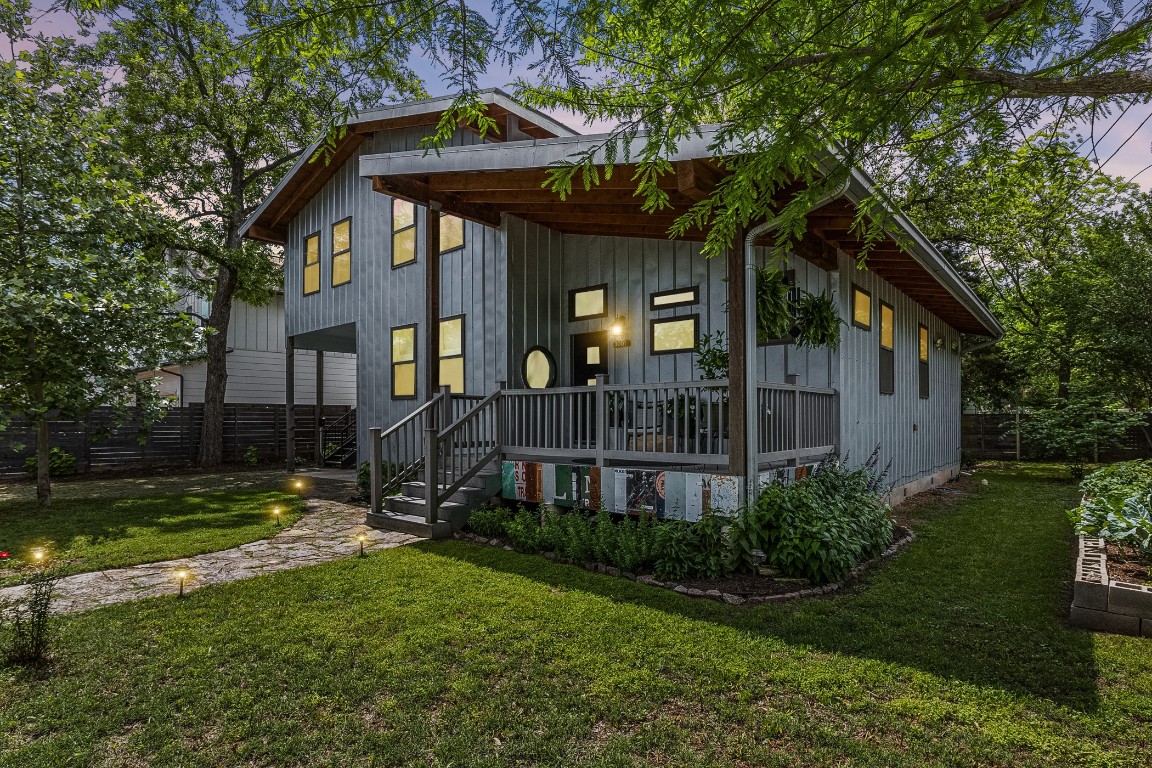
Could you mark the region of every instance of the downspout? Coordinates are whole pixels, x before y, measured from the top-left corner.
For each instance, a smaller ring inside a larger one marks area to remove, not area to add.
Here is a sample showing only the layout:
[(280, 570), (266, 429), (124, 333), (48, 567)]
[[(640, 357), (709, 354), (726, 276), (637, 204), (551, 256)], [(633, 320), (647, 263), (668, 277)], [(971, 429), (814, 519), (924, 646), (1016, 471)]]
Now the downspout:
[[(745, 360), (744, 381), (746, 402), (745, 413), (745, 499), (749, 505), (755, 502), (758, 492), (758, 400), (758, 375), (756, 317), (756, 267), (752, 250), (755, 239), (778, 228), (782, 222), (779, 216), (774, 216), (749, 230), (744, 244), (745, 288)], [(810, 212), (823, 207), (847, 193), (851, 180), (851, 174), (835, 191), (824, 195), (811, 206)]]

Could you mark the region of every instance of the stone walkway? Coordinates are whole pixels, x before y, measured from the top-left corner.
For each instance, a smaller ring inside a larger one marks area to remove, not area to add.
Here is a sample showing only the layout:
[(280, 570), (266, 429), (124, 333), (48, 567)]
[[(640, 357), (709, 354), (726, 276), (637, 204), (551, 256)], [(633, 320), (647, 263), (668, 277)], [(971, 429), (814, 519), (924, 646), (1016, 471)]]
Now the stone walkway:
[[(101, 606), (167, 594), (175, 595), (179, 587), (178, 572), (188, 573), (184, 589), (188, 591), (212, 584), (219, 584), (357, 555), (360, 547), (357, 536), (364, 535), (365, 552), (401, 546), (421, 539), (406, 534), (378, 530), (365, 525), (365, 508), (327, 500), (312, 499), (306, 502), (307, 514), (290, 527), (271, 538), (242, 545), (232, 549), (191, 557), (118, 569), (78, 574), (63, 578), (57, 585), (53, 602), (53, 613), (71, 613)], [(0, 588), (0, 602), (19, 597), (27, 587)]]

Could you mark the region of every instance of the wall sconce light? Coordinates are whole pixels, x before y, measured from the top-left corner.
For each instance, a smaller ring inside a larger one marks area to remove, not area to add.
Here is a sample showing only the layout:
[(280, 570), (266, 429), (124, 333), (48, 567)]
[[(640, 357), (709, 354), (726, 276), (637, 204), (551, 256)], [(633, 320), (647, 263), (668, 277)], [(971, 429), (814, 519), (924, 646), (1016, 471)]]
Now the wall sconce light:
[(617, 348), (627, 347), (631, 345), (631, 340), (626, 338), (626, 318), (622, 315), (617, 315), (608, 330), (609, 335), (612, 339), (613, 346)]

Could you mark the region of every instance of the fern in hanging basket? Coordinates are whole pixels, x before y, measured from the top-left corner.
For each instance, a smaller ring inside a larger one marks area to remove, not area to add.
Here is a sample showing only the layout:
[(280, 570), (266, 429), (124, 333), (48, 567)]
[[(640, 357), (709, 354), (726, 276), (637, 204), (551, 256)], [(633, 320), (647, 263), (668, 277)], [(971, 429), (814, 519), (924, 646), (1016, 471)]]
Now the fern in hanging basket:
[(826, 346), (835, 349), (839, 346), (842, 321), (834, 301), (827, 293), (814, 294), (809, 292), (805, 292), (796, 304), (796, 325), (798, 332), (795, 337), (796, 346), (812, 348)]
[(756, 323), (757, 344), (763, 344), (788, 337), (794, 323), (790, 294), (791, 288), (783, 271), (769, 267), (757, 267), (756, 272)]

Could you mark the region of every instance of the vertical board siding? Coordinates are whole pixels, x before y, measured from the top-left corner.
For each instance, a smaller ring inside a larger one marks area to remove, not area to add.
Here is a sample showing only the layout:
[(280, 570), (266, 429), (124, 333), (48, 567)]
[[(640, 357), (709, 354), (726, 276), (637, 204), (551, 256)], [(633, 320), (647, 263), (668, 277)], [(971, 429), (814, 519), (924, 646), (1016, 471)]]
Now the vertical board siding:
[[(952, 352), (952, 345), (959, 342), (958, 332), (866, 268), (858, 269), (855, 261), (841, 252), (839, 280), (842, 312), (848, 318), (853, 283), (872, 293), (873, 327), (871, 332), (848, 325), (843, 328), (840, 352), (841, 408), (841, 446), (852, 465), (862, 464), (879, 445), (880, 468), (891, 463), (886, 481), (897, 487), (960, 464), (960, 355)], [(895, 393), (891, 395), (879, 395), (879, 339), (878, 306), (880, 299), (892, 305), (895, 313), (894, 342)], [(928, 326), (930, 341), (929, 360), (930, 398), (920, 399), (918, 387), (918, 325)], [(944, 339), (943, 349), (936, 349), (935, 339)]]
[[(228, 379), (225, 399), (226, 403), (285, 404), (285, 356), (283, 352), (235, 349), (228, 356)], [(356, 405), (356, 355), (327, 352), (324, 358), (324, 400), (327, 405)], [(315, 351), (297, 349), (295, 357), (295, 399), (298, 404), (315, 403)], [(203, 403), (206, 378), (206, 363), (181, 366), (178, 370), (183, 377), (183, 404)], [(180, 380), (170, 377), (165, 383), (165, 390), (178, 393)]]

